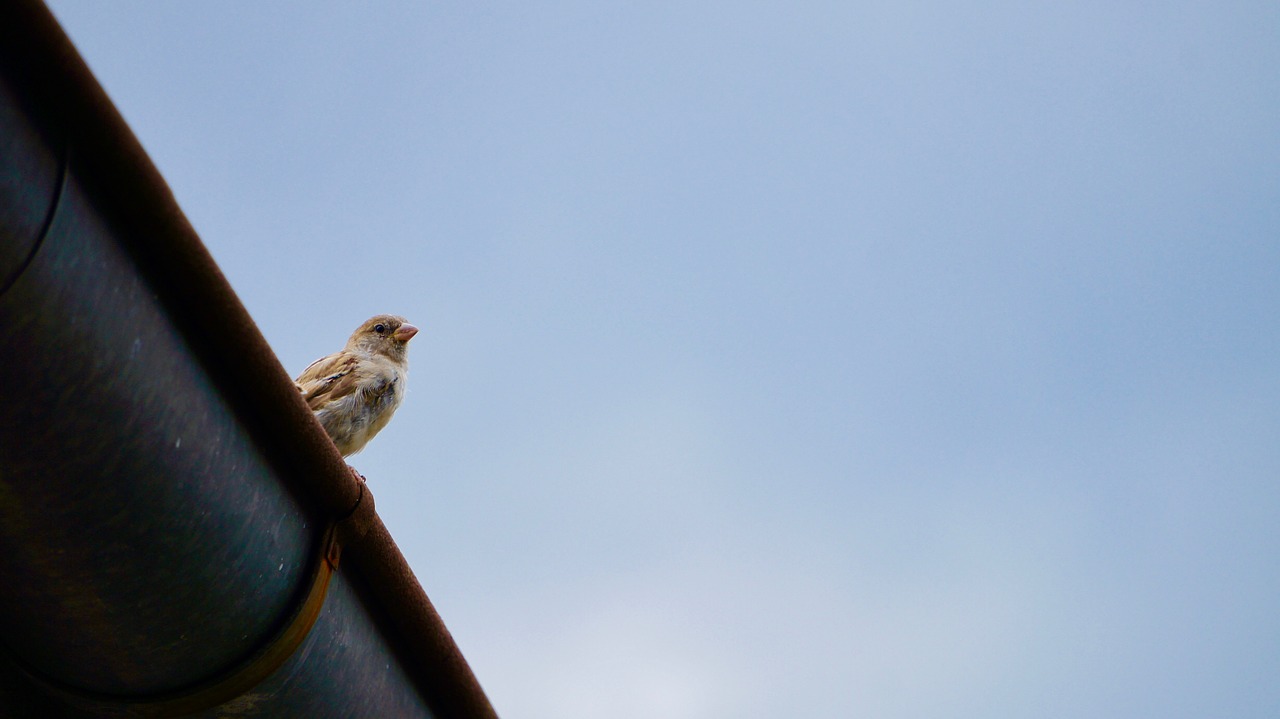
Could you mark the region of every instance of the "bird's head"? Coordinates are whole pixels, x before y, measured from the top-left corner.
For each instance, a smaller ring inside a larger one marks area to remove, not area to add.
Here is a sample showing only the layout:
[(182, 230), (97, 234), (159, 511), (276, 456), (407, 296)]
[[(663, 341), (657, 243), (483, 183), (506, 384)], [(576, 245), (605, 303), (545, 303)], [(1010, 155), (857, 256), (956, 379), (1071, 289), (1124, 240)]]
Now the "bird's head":
[(407, 353), (407, 343), (418, 333), (418, 328), (406, 322), (403, 317), (391, 315), (377, 315), (364, 322), (352, 335), (348, 341), (348, 348), (386, 355), (395, 359), (403, 359)]

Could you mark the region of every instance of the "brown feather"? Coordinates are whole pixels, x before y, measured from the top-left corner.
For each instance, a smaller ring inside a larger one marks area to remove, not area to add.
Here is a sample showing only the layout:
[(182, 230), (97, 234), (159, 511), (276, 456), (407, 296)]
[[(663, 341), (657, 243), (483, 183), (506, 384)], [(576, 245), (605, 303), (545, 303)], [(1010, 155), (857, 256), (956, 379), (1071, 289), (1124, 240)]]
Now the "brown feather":
[(319, 408), (329, 401), (342, 398), (354, 392), (358, 388), (356, 370), (359, 361), (356, 355), (343, 351), (317, 361), (310, 366), (299, 376), (297, 383), (302, 390), (304, 399), (313, 411)]

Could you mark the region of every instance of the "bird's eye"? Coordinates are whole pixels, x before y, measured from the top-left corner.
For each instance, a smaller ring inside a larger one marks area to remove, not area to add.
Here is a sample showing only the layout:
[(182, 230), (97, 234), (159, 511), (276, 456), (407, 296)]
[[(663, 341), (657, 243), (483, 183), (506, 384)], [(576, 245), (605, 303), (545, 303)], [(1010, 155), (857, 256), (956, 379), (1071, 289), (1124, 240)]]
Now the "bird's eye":
[(383, 324), (377, 324), (374, 328), (375, 332), (381, 334), (386, 331), (386, 326)]

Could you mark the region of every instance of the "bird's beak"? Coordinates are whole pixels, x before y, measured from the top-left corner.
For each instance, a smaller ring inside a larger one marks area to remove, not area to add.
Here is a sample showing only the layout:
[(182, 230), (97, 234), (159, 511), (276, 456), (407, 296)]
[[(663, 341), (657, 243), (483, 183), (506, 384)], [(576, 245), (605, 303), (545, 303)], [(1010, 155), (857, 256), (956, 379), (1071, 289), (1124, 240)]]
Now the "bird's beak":
[(419, 330), (416, 326), (409, 324), (403, 324), (393, 332), (392, 338), (402, 342), (406, 342), (416, 335)]

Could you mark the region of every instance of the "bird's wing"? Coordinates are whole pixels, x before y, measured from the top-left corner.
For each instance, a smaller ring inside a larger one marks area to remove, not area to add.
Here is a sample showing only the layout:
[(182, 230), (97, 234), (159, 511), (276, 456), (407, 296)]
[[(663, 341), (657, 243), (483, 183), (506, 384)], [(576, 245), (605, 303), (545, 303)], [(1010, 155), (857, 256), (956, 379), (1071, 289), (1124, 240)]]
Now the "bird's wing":
[(304, 370), (295, 381), (309, 407), (314, 411), (331, 401), (350, 395), (358, 389), (358, 377), (355, 371), (360, 359), (354, 354), (343, 351), (318, 360)]

